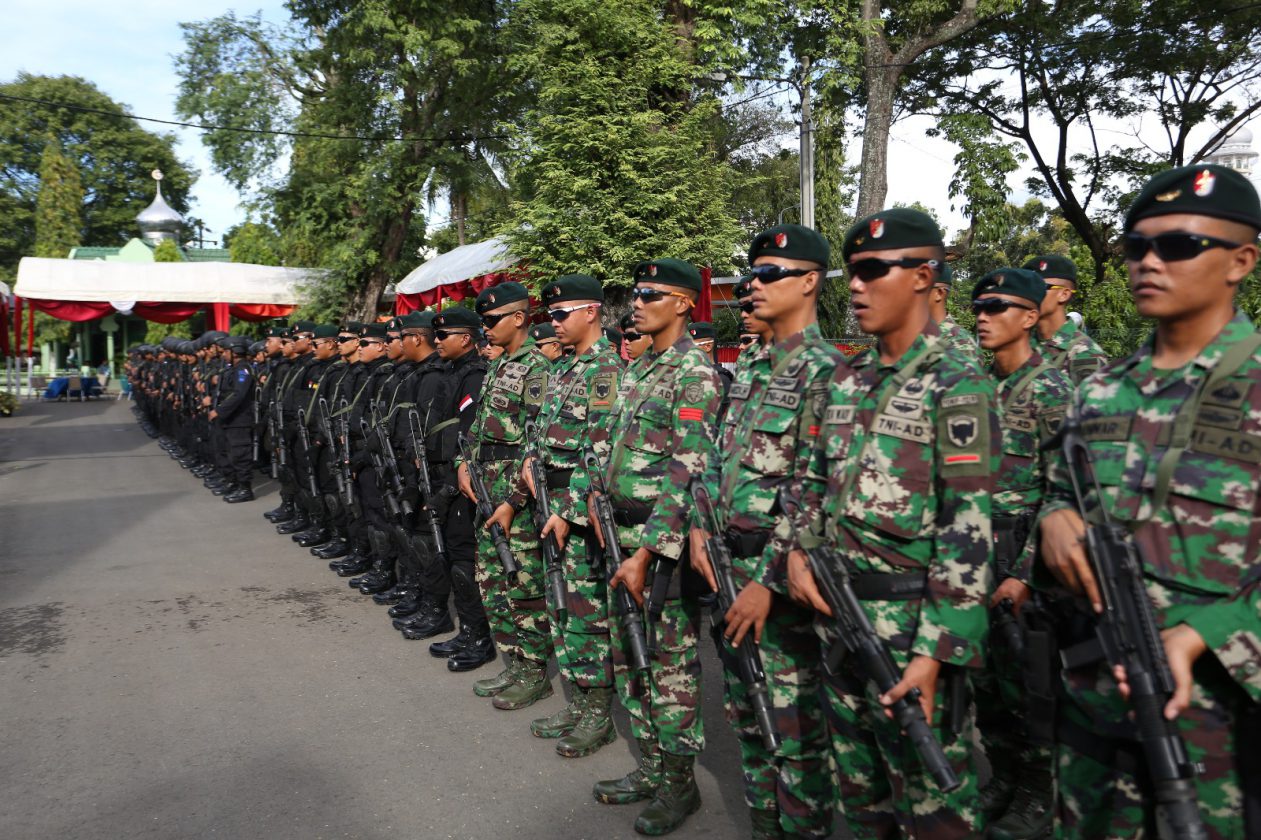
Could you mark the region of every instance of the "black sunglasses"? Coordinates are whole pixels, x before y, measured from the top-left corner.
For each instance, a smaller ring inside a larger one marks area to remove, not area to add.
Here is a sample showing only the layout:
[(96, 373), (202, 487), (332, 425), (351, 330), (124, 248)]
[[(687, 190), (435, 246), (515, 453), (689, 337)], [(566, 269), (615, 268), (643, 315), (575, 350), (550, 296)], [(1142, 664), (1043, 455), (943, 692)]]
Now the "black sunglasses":
[(585, 309), (591, 304), (585, 304), (577, 306), (561, 308), (549, 310), (547, 314), (550, 320), (557, 322), (564, 322), (574, 312)]
[(739, 341), (742, 346), (746, 346), (753, 343), (757, 341), (757, 337), (753, 336), (741, 336)]
[(679, 297), (690, 300), (686, 295), (682, 293), (644, 287), (636, 287), (630, 291), (630, 296), (633, 301), (637, 299), (646, 304), (654, 303), (663, 299), (668, 296)]
[(982, 313), (993, 314), (1002, 314), (1013, 308), (1024, 310), (1034, 310), (1035, 307), (1000, 298), (986, 298), (973, 301), (971, 308), (973, 313), (978, 315)]
[(632, 332), (624, 332), (623, 335), (624, 340), (628, 342), (633, 342), (637, 341), (642, 337), (640, 334)]
[(939, 261), (935, 259), (905, 257), (897, 259), (867, 258), (851, 262), (847, 266), (848, 273), (864, 282), (868, 282), (887, 275), (893, 267), (913, 268), (923, 265), (928, 265), (936, 270), (940, 266)]
[(1218, 238), (1185, 232), (1169, 232), (1150, 237), (1131, 232), (1124, 235), (1122, 242), (1125, 259), (1132, 261), (1141, 261), (1150, 250), (1154, 250), (1156, 254), (1162, 261), (1171, 262), (1190, 260), (1213, 248), (1222, 248), (1231, 249), (1240, 247), (1241, 243), (1232, 242)]
[(442, 329), (435, 330), (435, 337), (437, 341), (444, 341), (453, 336), (466, 335), (471, 335), (471, 333), (465, 332), (458, 332)]
[(339, 336), (338, 341), (340, 343), (344, 343), (358, 340), (358, 336), (354, 336), (342, 335), (344, 336)]
[(772, 264), (752, 266), (748, 274), (764, 283), (774, 283), (791, 276), (803, 276), (814, 272), (819, 269), (811, 269), (789, 268)]
[(374, 344), (384, 344), (380, 340), (374, 339), (360, 339), (358, 343), (360, 347), (367, 347)]
[(754, 305), (752, 301), (741, 301), (739, 304), (739, 310), (745, 313), (752, 314), (754, 310)]
[(483, 326), (487, 329), (493, 329), (504, 319), (518, 313), (513, 312), (511, 313), (504, 313), (496, 315), (490, 315), (486, 314), (480, 316)]

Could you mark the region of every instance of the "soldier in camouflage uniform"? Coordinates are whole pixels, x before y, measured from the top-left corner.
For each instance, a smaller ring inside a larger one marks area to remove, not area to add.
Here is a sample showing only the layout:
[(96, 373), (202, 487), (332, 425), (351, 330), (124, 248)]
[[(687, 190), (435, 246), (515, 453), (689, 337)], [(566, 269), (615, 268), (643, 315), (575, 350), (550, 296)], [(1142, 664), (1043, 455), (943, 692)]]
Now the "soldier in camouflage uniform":
[[(833, 799), (818, 636), (813, 631), (813, 611), (787, 597), (785, 540), (772, 538), (781, 509), (776, 495), (807, 464), (821, 427), (829, 380), (842, 357), (819, 333), (816, 309), (831, 249), (819, 233), (799, 225), (783, 225), (763, 232), (754, 239), (749, 252), (752, 275), (749, 300), (758, 319), (772, 328), (774, 341), (760, 346), (738, 372), (715, 458), (720, 475), (717, 508), (727, 514), (725, 540), (730, 551), (738, 599), (724, 617), (715, 616), (715, 637), (723, 654), (727, 717), (739, 737), (746, 803), (750, 809), (754, 838), (825, 837), (831, 832)], [(732, 651), (748, 632), (755, 632), (783, 746), (773, 752), (765, 747)], [(707, 534), (698, 530), (693, 535), (691, 560), (717, 592), (717, 584), (703, 544)]]
[(694, 322), (687, 328), (698, 348), (708, 356), (720, 378), (723, 390), (723, 396), (719, 414), (720, 423), (725, 415), (730, 399), (730, 389), (735, 375), (726, 367), (718, 362), (716, 358), (716, 331), (714, 325), (710, 322)]
[[(1036, 326), (1047, 284), (1033, 271), (1002, 267), (985, 275), (972, 291), (980, 347), (995, 354), (990, 373), (995, 378), (1002, 417), (1002, 465), (996, 476), (993, 512), (995, 579), (998, 585), (989, 602), (995, 620), (1017, 632), (1026, 619), (1035, 620), (1030, 600), (1035, 541), (1028, 539), (1044, 496), (1047, 453), (1043, 448), (1059, 429), (1073, 388), (1059, 368), (1042, 359), (1031, 347), (1031, 332)], [(1049, 724), (1054, 709), (1038, 700), (1050, 697), (1050, 644), (1033, 644), (1033, 633), (1043, 632), (1034, 625), (1027, 644), (1008, 647), (997, 623), (992, 623), (989, 667), (973, 676), (979, 729), (991, 768), (991, 777), (981, 794), (982, 815), (989, 823), (990, 836), (999, 840), (1018, 840), (1047, 836), (1052, 822), (1053, 779)], [(1044, 678), (1025, 681), (1029, 668), (1038, 668)]]
[[(610, 714), (614, 682), (610, 655), (606, 584), (602, 565), (587, 516), (586, 500), (591, 484), (581, 457), (588, 446), (606, 461), (611, 447), (600, 421), (611, 410), (623, 368), (619, 357), (602, 332), (599, 320), (605, 293), (597, 280), (586, 275), (566, 275), (544, 287), (540, 295), (552, 318), (550, 328), (562, 346), (575, 347), (575, 355), (563, 357), (555, 367), (546, 402), (538, 416), (531, 448), (545, 467), (547, 487), (533, 487), (534, 494), (547, 493), (552, 516), (544, 527), (544, 535), (554, 535), (562, 549), (566, 584), (566, 622), (560, 623), (555, 613), (551, 615), (553, 638), (560, 674), (570, 687), (571, 702), (556, 714), (531, 722), (531, 732), (539, 737), (560, 739), (555, 750), (564, 757), (580, 757), (594, 752), (617, 737)], [(513, 506), (524, 506), (524, 499), (516, 499)]]
[[(795, 530), (804, 549), (829, 541), (855, 578), (855, 590), (903, 674), (900, 682), (882, 697), (847, 659), (826, 682), (833, 754), (845, 814), (856, 837), (964, 838), (977, 836), (977, 794), (967, 704), (947, 704), (967, 672), (983, 665), (991, 575), (991, 499), (1001, 440), (993, 385), (971, 358), (948, 344), (931, 318), (928, 299), (944, 255), (940, 230), (925, 213), (893, 208), (858, 221), (847, 234), (844, 247), (854, 311), (861, 329), (877, 337), (877, 345), (838, 367), (830, 385), (822, 428), (809, 469), (802, 478), (801, 511)], [(962, 785), (948, 793), (938, 789), (882, 706), (900, 699), (914, 686), (922, 692), (921, 702)], [(789, 556), (790, 584), (795, 595), (827, 615), (802, 551)], [(821, 615), (817, 624), (829, 644), (834, 643), (832, 624)]]
[(652, 344), (651, 338), (638, 332), (634, 322), (634, 314), (630, 311), (618, 322), (623, 333), (623, 345), (625, 357), (624, 362), (630, 362), (639, 358)]
[(1029, 259), (1023, 267), (1037, 272), (1047, 284), (1048, 293), (1041, 306), (1041, 314), (1036, 335), (1040, 355), (1061, 369), (1074, 385), (1078, 385), (1087, 377), (1108, 363), (1108, 359), (1101, 347), (1075, 322), (1067, 316), (1067, 304), (1077, 295), (1077, 266), (1071, 259), (1058, 255), (1042, 255)]
[(938, 271), (930, 297), (931, 317), (937, 324), (943, 338), (957, 350), (970, 357), (980, 365), (979, 349), (975, 338), (957, 324), (953, 317), (948, 314), (947, 303), (953, 282), (953, 272), (949, 264), (943, 261)]
[(754, 305), (751, 299), (752, 291), (752, 277), (749, 275), (741, 278), (733, 290), (733, 297), (738, 301), (741, 325), (740, 339), (741, 351), (736, 362), (737, 376), (741, 369), (757, 356), (759, 349), (772, 341), (772, 332), (769, 324), (754, 315)]
[[(478, 534), (477, 580), (495, 641), (508, 655), (508, 665), (498, 676), (476, 682), (474, 691), (480, 696), (491, 696), (493, 705), (502, 710), (521, 709), (552, 695), (553, 689), (545, 670), (553, 650), (545, 603), (543, 571), (537, 536), (533, 527), (522, 472), (526, 426), (536, 419), (546, 393), (551, 364), (528, 335), (529, 300), (526, 288), (512, 281), (485, 290), (478, 296), (475, 307), (489, 341), (504, 351), (489, 367), (471, 431), (474, 457), (480, 462), (495, 513)], [(489, 522), (498, 522), (507, 534), (521, 570), (516, 584), (510, 583), (497, 557), (489, 531)], [(460, 487), (471, 498), (466, 464), (459, 465)]]
[(551, 361), (555, 363), (561, 358), (564, 349), (561, 342), (557, 338), (556, 331), (552, 324), (540, 324), (530, 328), (529, 333), (541, 353)]
[[(1156, 320), (1155, 335), (1130, 357), (1102, 369), (1080, 385), (1066, 421), (1081, 428), (1104, 498), (1088, 493), (1089, 513), (1106, 504), (1114, 520), (1128, 526), (1146, 561), (1143, 575), (1176, 687), (1164, 715), (1176, 721), (1191, 760), (1202, 767), (1193, 782), (1209, 838), (1259, 837), (1256, 749), (1261, 742), (1261, 568), (1257, 525), (1261, 504), (1261, 339), (1250, 320), (1235, 308), (1235, 293), (1257, 264), (1261, 206), (1254, 187), (1243, 175), (1222, 166), (1200, 165), (1164, 171), (1145, 185), (1126, 216), (1124, 248), (1138, 314)], [(1066, 698), (1058, 728), (1059, 836), (1125, 838), (1154, 836), (1154, 803), (1125, 701), (1128, 685), (1119, 685), (1104, 660), (1086, 656), (1080, 645), (1065, 671)], [(1060, 581), (1100, 610), (1098, 586), (1079, 540), (1084, 525), (1073, 503), (1062, 458), (1052, 462), (1050, 491), (1040, 525), (1043, 562)], [(1068, 646), (1094, 635), (1088, 617), (1081, 634), (1060, 640)]]
[(613, 805), (651, 799), (634, 824), (638, 832), (657, 836), (672, 831), (701, 806), (693, 765), (704, 744), (700, 704), (699, 607), (696, 597), (704, 587), (687, 564), (687, 536), (690, 519), (689, 485), (693, 477), (703, 475), (714, 440), (722, 387), (711, 362), (695, 345), (685, 329), (701, 288), (700, 274), (693, 265), (673, 258), (641, 262), (634, 269), (633, 309), (635, 328), (651, 339), (653, 345), (626, 370), (613, 408), (602, 427), (613, 445), (603, 476), (617, 520), (625, 559), (609, 587), (623, 586), (642, 605), (645, 589), (657, 575), (672, 575), (660, 617), (644, 615), (659, 643), (648, 675), (638, 676), (629, 668), (627, 643), (619, 621), (610, 622), (614, 674), (620, 700), (627, 709), (641, 755), (638, 767), (621, 779), (597, 782), (593, 792), (598, 801)]

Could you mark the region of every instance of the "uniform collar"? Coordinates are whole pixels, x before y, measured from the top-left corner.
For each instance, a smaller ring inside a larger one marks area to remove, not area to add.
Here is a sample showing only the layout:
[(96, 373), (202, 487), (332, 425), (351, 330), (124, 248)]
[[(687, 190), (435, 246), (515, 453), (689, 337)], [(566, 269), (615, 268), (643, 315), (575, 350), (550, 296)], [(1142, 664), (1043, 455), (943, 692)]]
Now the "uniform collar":
[(659, 355), (654, 355), (652, 350), (647, 351), (644, 357), (650, 359), (652, 365), (660, 364), (672, 366), (678, 366), (687, 352), (696, 347), (695, 343), (690, 334), (685, 330), (677, 341)]
[(770, 342), (761, 349), (768, 354), (769, 359), (775, 366), (787, 356), (806, 344), (822, 340), (822, 333), (816, 321), (808, 325), (801, 331), (790, 336), (782, 342)]
[[(1237, 309), (1234, 316), (1210, 342), (1183, 370), (1189, 370), (1193, 368), (1206, 372), (1214, 368), (1229, 347), (1257, 331), (1249, 316)], [(1151, 362), (1154, 351), (1155, 336), (1154, 332), (1138, 350), (1119, 365), (1119, 369), (1127, 374), (1141, 385), (1151, 371)]]
[(879, 359), (878, 342), (867, 348), (850, 362), (854, 368), (865, 368), (873, 366), (882, 371), (895, 372), (904, 368), (929, 349), (941, 345), (942, 333), (938, 324), (929, 317), (921, 334), (915, 338), (911, 345), (901, 358), (888, 365), (882, 364)]

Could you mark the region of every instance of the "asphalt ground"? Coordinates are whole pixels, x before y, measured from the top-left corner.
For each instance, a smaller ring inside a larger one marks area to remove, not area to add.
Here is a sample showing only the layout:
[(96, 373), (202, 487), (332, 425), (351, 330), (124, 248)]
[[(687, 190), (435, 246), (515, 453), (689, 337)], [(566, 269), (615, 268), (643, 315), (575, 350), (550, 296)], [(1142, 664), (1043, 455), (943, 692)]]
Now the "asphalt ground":
[[(550, 742), (530, 737), (528, 722), (563, 706), (561, 693), (525, 711), (500, 712), (471, 692), (472, 680), (494, 673), (491, 665), (470, 674), (452, 674), (418, 642), (407, 641), (390, 628), (384, 612), (260, 517), (278, 503), (274, 482), (259, 482), (257, 502), (230, 506), (210, 494), (138, 428), (128, 402), (24, 403), (17, 416), (0, 420), (0, 835), (4, 838), (212, 838), (631, 838), (639, 805), (605, 806), (590, 796), (593, 780), (621, 776), (635, 761), (624, 714), (618, 717), (619, 740), (587, 759), (561, 759)], [(737, 837), (749, 834), (736, 742), (722, 715), (719, 666), (707, 637), (702, 640), (707, 747), (697, 766), (704, 805), (673, 838)]]

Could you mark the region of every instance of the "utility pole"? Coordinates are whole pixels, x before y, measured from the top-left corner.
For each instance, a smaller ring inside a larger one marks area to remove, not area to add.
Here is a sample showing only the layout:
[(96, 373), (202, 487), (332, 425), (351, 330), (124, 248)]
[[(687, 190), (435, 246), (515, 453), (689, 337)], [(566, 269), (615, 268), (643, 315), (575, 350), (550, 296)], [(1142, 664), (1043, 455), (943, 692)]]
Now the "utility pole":
[(811, 107), (811, 95), (809, 79), (810, 58), (806, 56), (802, 58), (801, 101), (801, 117), (799, 141), (800, 145), (799, 153), (801, 210), (800, 223), (807, 228), (815, 228), (814, 167)]

